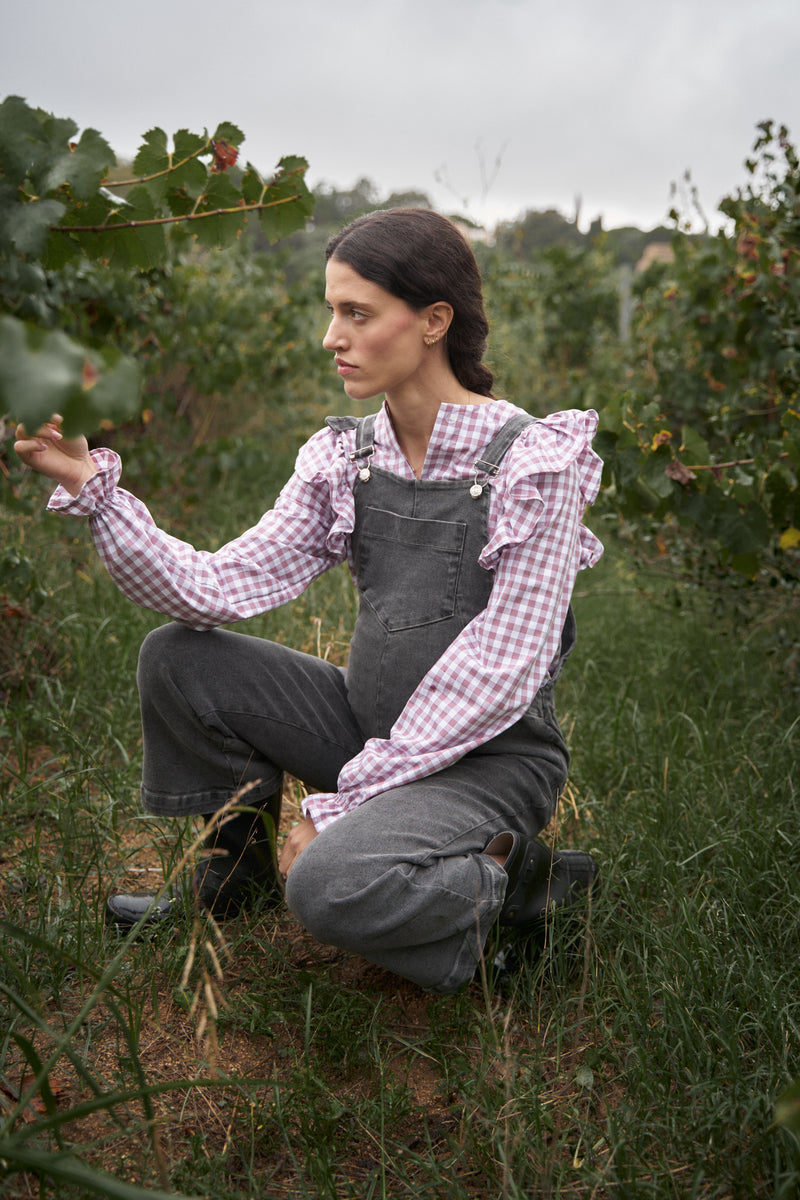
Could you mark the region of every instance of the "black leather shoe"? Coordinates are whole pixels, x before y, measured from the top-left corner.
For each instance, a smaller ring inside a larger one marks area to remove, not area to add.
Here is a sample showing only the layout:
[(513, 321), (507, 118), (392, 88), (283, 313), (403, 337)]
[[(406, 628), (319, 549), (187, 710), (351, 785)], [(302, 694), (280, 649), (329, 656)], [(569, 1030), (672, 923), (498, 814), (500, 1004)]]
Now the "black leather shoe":
[(505, 864), (508, 882), (499, 918), (499, 924), (523, 929), (536, 925), (547, 911), (553, 908), (561, 908), (575, 902), (595, 884), (598, 877), (598, 867), (591, 855), (584, 851), (572, 850), (555, 851), (539, 839), (514, 834), (512, 847)]
[[(232, 918), (259, 896), (267, 896), (272, 903), (278, 903), (283, 895), (275, 864), (274, 838), (280, 818), (281, 788), (257, 806), (258, 812), (233, 810), (212, 831), (205, 841), (206, 848), (213, 855), (197, 864), (190, 886), (192, 895), (200, 907), (210, 912), (218, 919)], [(137, 925), (152, 903), (155, 895), (116, 894), (107, 899), (105, 914), (106, 923), (124, 932)], [(176, 886), (172, 897), (163, 897), (142, 922), (141, 929), (158, 927), (175, 916), (185, 894)], [(212, 816), (203, 818), (208, 823)]]
[(108, 897), (105, 910), (105, 923), (123, 932), (134, 927), (147, 915), (141, 926), (142, 930), (161, 926), (173, 917), (177, 899), (166, 896), (161, 898), (148, 914), (147, 910), (153, 904), (154, 894), (130, 894), (122, 893)]

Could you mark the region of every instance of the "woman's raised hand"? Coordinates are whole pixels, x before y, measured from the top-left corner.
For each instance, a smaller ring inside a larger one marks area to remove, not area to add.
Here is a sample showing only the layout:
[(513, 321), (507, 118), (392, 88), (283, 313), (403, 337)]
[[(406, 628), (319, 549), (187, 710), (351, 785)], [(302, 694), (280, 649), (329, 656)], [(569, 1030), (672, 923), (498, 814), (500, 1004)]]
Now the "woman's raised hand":
[(97, 472), (85, 438), (65, 439), (61, 431), (61, 418), (56, 415), (33, 435), (29, 435), (22, 424), (17, 425), (14, 450), (27, 466), (59, 483), (74, 496), (78, 495), (85, 482)]

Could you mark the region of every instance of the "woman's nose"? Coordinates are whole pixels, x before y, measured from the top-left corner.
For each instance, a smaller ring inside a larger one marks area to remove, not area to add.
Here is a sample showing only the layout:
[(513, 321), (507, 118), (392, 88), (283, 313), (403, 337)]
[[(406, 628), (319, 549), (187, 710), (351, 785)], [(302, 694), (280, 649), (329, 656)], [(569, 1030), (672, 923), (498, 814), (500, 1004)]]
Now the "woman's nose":
[(342, 338), (339, 324), (334, 316), (330, 322), (326, 333), (322, 342), (323, 348), (327, 350), (334, 350), (342, 345)]

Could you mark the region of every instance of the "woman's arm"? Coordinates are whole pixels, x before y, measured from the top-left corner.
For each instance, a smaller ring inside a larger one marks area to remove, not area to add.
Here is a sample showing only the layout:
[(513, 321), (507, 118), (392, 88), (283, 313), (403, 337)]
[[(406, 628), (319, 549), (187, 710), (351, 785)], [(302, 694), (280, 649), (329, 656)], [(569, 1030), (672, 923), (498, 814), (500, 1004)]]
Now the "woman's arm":
[[(214, 627), (272, 609), (299, 595), (313, 579), (341, 560), (344, 554), (331, 551), (326, 543), (331, 525), (330, 487), (319, 473), (306, 480), (293, 475), (272, 511), (266, 513), (255, 527), (213, 553), (199, 550), (159, 529), (143, 502), (116, 485), (122, 469), (118, 456), (107, 450), (89, 451), (84, 439), (64, 440), (53, 422), (32, 438), (21, 437), (17, 444), (24, 462), (61, 484), (50, 500), (50, 510), (87, 517), (98, 553), (118, 587), (134, 602), (198, 629)], [(316, 451), (311, 457), (330, 464), (330, 456)]]

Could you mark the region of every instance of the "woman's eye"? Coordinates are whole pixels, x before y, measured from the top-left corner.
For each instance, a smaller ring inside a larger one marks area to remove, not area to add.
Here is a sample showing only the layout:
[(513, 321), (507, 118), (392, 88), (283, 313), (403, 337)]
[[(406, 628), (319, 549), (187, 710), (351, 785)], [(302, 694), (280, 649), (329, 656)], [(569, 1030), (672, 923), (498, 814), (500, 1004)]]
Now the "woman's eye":
[(358, 310), (351, 310), (351, 316), (353, 320), (359, 321), (365, 319), (365, 314)]

